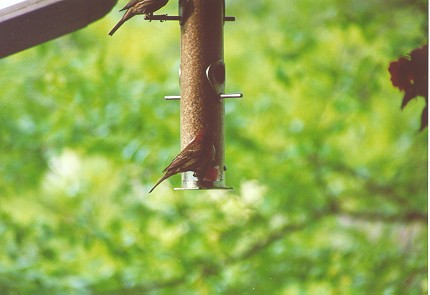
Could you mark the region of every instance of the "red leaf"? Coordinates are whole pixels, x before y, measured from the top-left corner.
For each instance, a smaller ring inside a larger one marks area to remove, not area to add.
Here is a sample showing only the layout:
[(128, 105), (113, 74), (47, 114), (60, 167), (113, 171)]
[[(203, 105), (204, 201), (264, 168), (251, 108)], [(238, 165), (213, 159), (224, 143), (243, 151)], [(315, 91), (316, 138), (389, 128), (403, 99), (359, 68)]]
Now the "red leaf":
[(422, 47), (414, 50), (410, 53), (411, 59), (411, 71), (413, 80), (413, 84), (417, 95), (428, 97), (428, 46), (426, 45)]
[(397, 61), (395, 61), (390, 64), (388, 69), (391, 75), (391, 79), (393, 86), (397, 87), (401, 90), (405, 90), (407, 88), (411, 85), (411, 78), (412, 78), (410, 74), (409, 65), (410, 61), (405, 58), (401, 58)]
[(409, 53), (410, 59), (402, 57), (395, 61), (391, 62), (388, 69), (391, 75), (391, 80), (394, 87), (396, 87), (405, 92), (402, 102), (401, 109), (402, 109), (414, 98), (418, 96), (423, 96), (426, 102), (426, 104), (421, 116), (421, 126), (420, 130), (422, 130), (428, 126), (428, 45), (425, 45), (420, 48), (415, 49)]

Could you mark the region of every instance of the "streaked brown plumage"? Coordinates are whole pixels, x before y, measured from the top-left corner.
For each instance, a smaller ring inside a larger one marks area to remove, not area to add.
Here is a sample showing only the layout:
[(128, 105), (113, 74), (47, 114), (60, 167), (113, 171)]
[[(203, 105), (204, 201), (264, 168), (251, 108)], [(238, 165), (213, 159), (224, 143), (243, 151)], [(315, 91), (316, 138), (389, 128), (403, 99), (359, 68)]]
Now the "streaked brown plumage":
[(109, 35), (113, 35), (119, 28), (124, 23), (131, 18), (136, 15), (142, 14), (151, 15), (158, 10), (167, 4), (168, 0), (131, 0), (124, 8), (119, 11), (127, 10), (121, 19), (110, 32)]
[(213, 162), (215, 154), (215, 149), (211, 141), (211, 137), (207, 135), (204, 131), (200, 131), (193, 139), (180, 153), (171, 163), (171, 164), (162, 171), (166, 173), (154, 186), (149, 192), (150, 193), (163, 181), (171, 176), (182, 172), (193, 171), (195, 176), (203, 179), (211, 163)]

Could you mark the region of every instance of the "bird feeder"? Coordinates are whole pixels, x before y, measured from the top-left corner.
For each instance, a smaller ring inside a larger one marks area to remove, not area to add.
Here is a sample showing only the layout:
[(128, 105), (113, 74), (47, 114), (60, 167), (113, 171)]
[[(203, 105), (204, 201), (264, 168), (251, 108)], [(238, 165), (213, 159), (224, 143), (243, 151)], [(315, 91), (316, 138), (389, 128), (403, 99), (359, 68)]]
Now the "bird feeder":
[(226, 167), (224, 159), (224, 100), (220, 95), (224, 94), (226, 76), (225, 71), (223, 43), (223, 32), (225, 4), (223, 0), (199, 0), (187, 1), (179, 1), (179, 10), (181, 18), (181, 50), (180, 83), (181, 93), (180, 106), (181, 148), (183, 148), (197, 135), (200, 130), (207, 130), (210, 134), (215, 151), (215, 155), (204, 180), (193, 176), (193, 172), (186, 172), (182, 174), (182, 189), (230, 189), (225, 184), (225, 173)]
[(166, 96), (165, 100), (180, 100), (180, 128), (181, 146), (182, 152), (192, 142), (204, 134), (206, 143), (208, 139), (211, 146), (207, 155), (210, 159), (210, 164), (202, 171), (191, 171), (182, 173), (182, 186), (175, 190), (224, 189), (232, 189), (225, 184), (225, 174), (226, 168), (224, 156), (224, 98), (240, 98), (243, 94), (225, 94), (226, 69), (224, 61), (223, 38), (223, 28), (225, 21), (235, 21), (234, 17), (225, 17), (225, 0), (179, 0), (179, 16), (157, 15), (147, 15), (144, 19), (165, 21), (174, 20), (180, 22), (181, 34), (180, 96)]

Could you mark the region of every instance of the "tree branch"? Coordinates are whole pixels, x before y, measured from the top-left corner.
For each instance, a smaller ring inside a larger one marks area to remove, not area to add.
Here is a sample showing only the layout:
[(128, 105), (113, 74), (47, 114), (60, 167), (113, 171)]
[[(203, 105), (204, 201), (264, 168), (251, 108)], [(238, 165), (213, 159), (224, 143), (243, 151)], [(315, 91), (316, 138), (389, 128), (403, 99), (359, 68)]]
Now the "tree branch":
[(393, 201), (398, 204), (403, 206), (408, 203), (408, 199), (399, 194), (395, 191), (391, 185), (387, 185), (381, 184), (376, 181), (372, 179), (367, 178), (360, 174), (355, 170), (351, 168), (343, 163), (334, 163), (326, 161), (322, 159), (317, 155), (314, 155), (309, 158), (309, 162), (313, 165), (318, 169), (322, 169), (319, 167), (328, 167), (339, 173), (344, 175), (346, 174), (358, 180), (363, 182), (363, 185), (366, 190), (372, 192), (376, 196), (381, 196)]
[(309, 219), (301, 223), (293, 224), (287, 224), (275, 231), (269, 234), (265, 239), (256, 241), (253, 245), (241, 253), (226, 260), (224, 264), (233, 264), (247, 259), (257, 254), (277, 241), (282, 239), (288, 234), (302, 230), (308, 226), (314, 223), (321, 218), (327, 216), (330, 211), (326, 210), (318, 213), (314, 213)]
[(420, 212), (413, 211), (402, 214), (396, 215), (388, 215), (383, 213), (377, 212), (361, 212), (357, 211), (357, 212), (341, 209), (340, 209), (334, 214), (355, 219), (362, 220), (370, 222), (375, 222), (398, 223), (409, 223), (418, 222), (427, 223), (428, 215)]
[(153, 291), (165, 288), (172, 287), (185, 283), (186, 279), (186, 275), (160, 281), (155, 281), (146, 283), (143, 285), (133, 287), (107, 291), (98, 291), (94, 294), (107, 295), (114, 295), (119, 294), (126, 295), (147, 294), (147, 292)]

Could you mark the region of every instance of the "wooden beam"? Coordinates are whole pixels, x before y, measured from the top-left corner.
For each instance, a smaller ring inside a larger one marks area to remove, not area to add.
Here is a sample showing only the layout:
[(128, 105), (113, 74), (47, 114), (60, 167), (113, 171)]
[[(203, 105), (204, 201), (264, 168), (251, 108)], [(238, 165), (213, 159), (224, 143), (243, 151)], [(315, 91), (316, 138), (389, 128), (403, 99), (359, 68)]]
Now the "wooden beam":
[(107, 14), (116, 4), (118, 0), (28, 0), (0, 10), (0, 58), (20, 51), (64, 35), (80, 29), (101, 18)]

